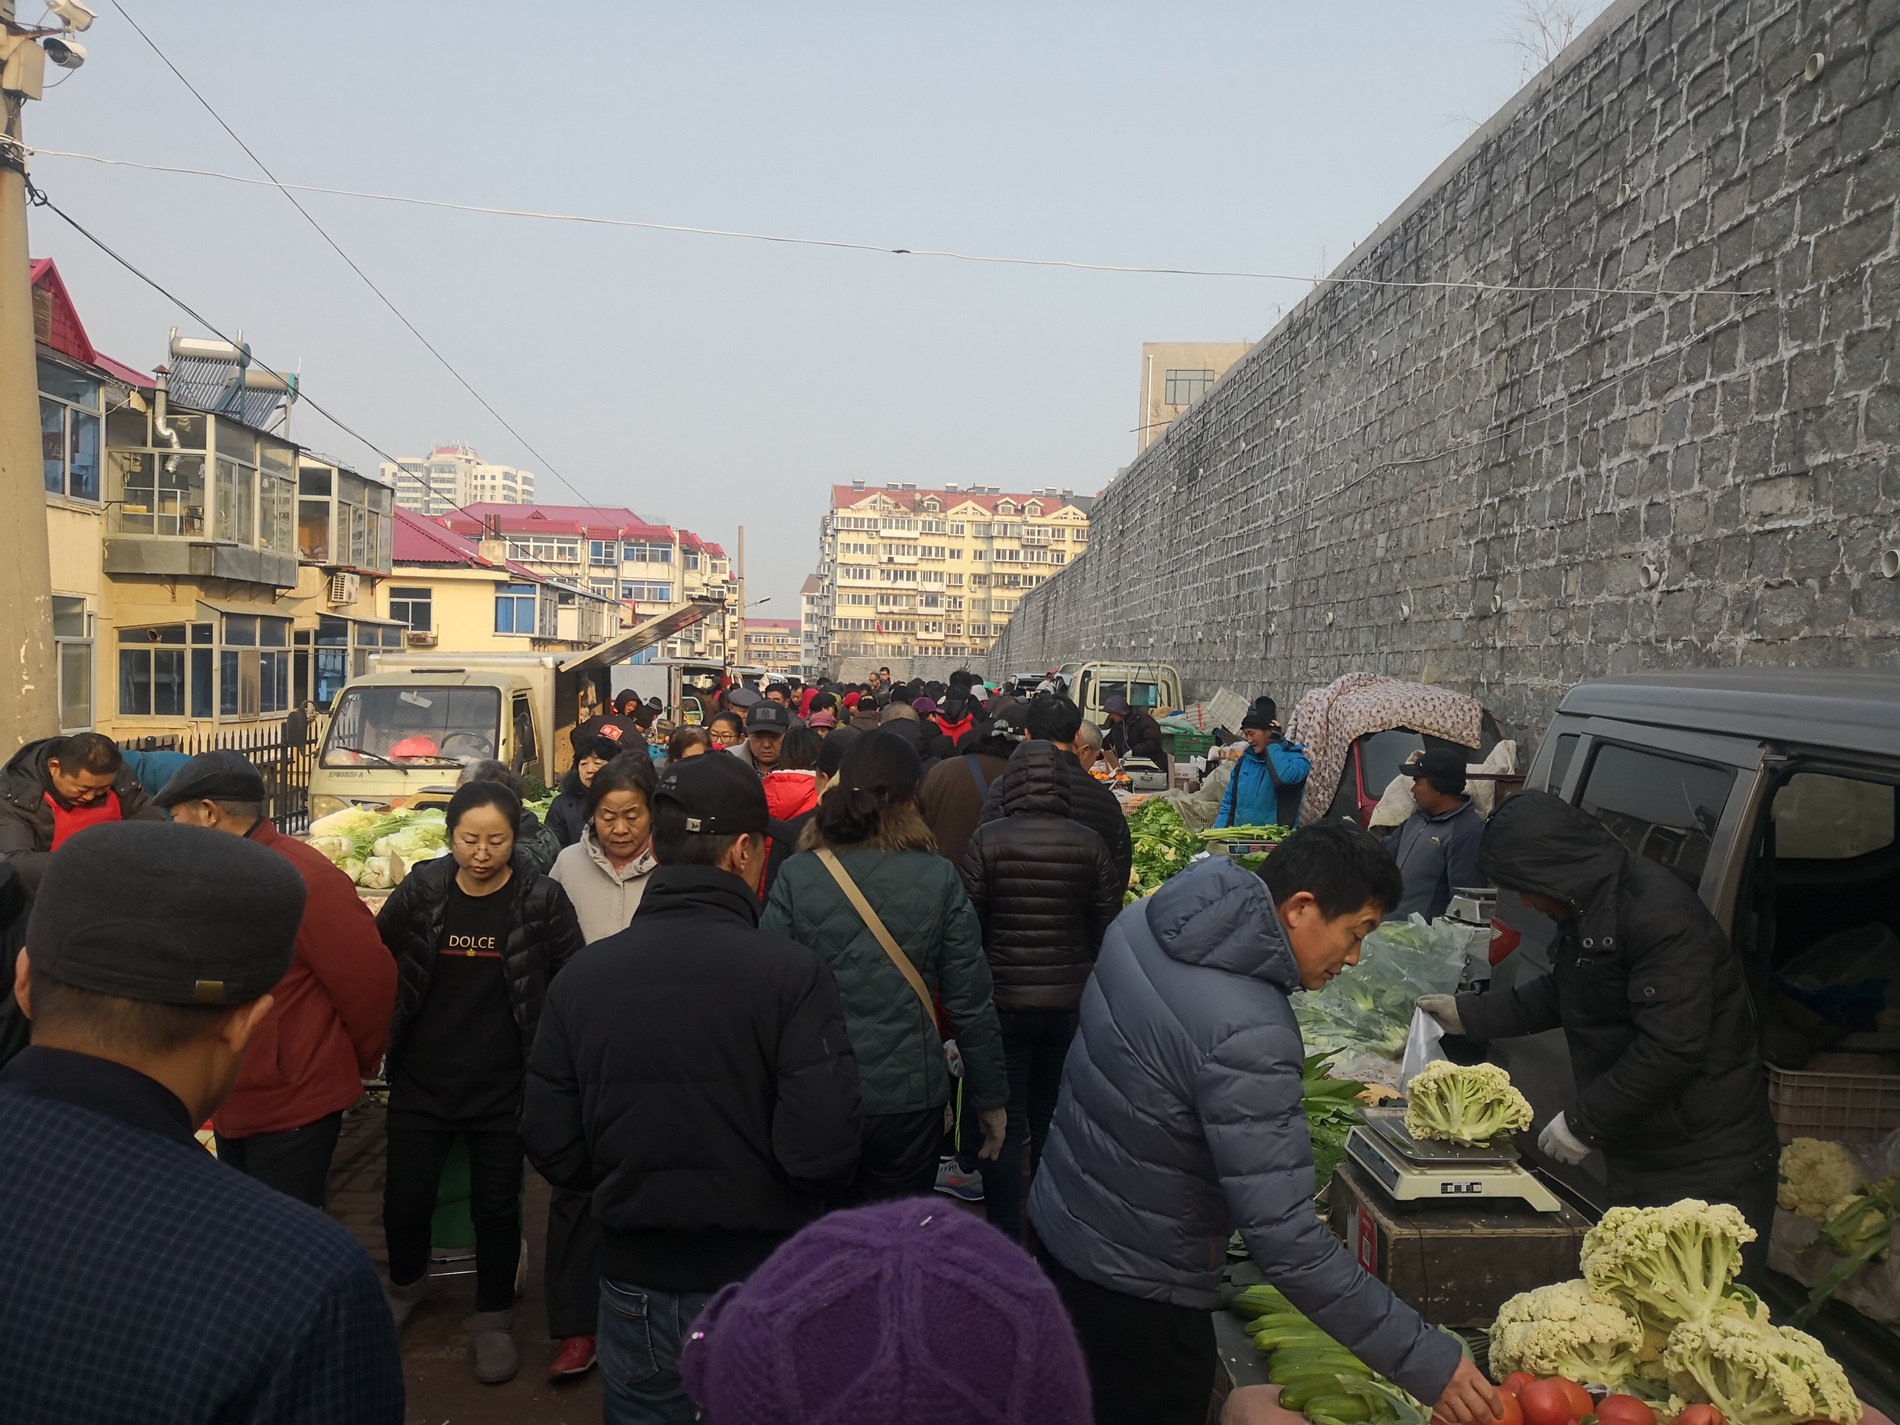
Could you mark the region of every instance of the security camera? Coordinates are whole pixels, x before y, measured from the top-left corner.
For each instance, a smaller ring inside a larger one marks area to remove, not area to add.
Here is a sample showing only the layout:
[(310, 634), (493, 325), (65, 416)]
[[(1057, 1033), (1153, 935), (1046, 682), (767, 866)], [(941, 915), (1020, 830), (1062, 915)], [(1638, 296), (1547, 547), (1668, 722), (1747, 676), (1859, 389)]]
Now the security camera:
[(75, 32), (82, 32), (88, 29), (96, 17), (94, 12), (78, 0), (48, 0), (48, 5), (51, 11)]
[(68, 70), (78, 70), (87, 60), (87, 50), (77, 41), (49, 35), (41, 41), (47, 57), (55, 65)]

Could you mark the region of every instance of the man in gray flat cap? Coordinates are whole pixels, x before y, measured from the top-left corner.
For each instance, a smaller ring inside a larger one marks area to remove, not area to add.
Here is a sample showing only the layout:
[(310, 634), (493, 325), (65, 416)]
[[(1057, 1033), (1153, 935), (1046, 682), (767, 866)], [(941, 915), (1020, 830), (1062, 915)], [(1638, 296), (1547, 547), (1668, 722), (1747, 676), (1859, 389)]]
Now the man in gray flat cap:
[(14, 994), (32, 1024), (32, 1044), (0, 1071), (0, 1224), (0, 1396), (7, 1421), (35, 1425), (82, 1420), (129, 1420), (164, 1425), (219, 1419), (328, 1425), (399, 1425), (405, 1409), (396, 1337), (374, 1268), (357, 1242), (326, 1216), (214, 1161), (194, 1133), (233, 1088), (247, 1047), (288, 968), (306, 897), (302, 876), (283, 857), (239, 837), (172, 823), (124, 822), (81, 830), (49, 858), (16, 967)]
[(241, 836), (285, 858), (303, 878), (307, 894), (289, 971), (272, 989), (273, 1006), (257, 1031), (265, 1051), (248, 1057), (234, 1089), (215, 1115), (217, 1150), (221, 1161), (316, 1208), (325, 1207), (330, 1164), (340, 1133), (343, 1111), (362, 1097), (362, 1079), (375, 1073), (385, 1050), (396, 993), (396, 964), (381, 940), (373, 917), (348, 877), (309, 844), (279, 833), (264, 812), (265, 788), (258, 768), (236, 751), (216, 750), (198, 754), (181, 765), (153, 799), (178, 822)]

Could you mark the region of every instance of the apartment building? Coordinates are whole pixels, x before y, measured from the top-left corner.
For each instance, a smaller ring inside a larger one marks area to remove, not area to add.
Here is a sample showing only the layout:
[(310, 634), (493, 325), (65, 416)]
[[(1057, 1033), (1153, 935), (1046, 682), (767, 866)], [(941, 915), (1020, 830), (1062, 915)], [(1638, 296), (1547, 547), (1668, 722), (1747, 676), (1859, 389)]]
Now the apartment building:
[[(627, 608), (627, 623), (636, 623), (672, 605), (694, 599), (734, 600), (734, 580), (730, 562), (722, 546), (701, 539), (691, 532), (648, 521), (626, 508), (476, 502), (443, 517), (443, 526), (466, 539), (501, 540), (503, 556), (541, 576), (616, 600)], [(647, 656), (685, 657), (724, 661), (728, 647), (725, 610), (657, 645)]]
[(532, 504), (536, 477), (532, 472), (485, 462), (471, 446), (459, 443), (435, 446), (428, 455), (381, 465), (383, 479), (394, 487), (397, 506), (420, 514), (438, 517), (475, 503)]
[(871, 487), (862, 481), (832, 488), (830, 509), (821, 521), (818, 588), (807, 595), (806, 640), (819, 666), (834, 668), (843, 657), (982, 656), (1014, 612), (1021, 596), (1087, 550), (1089, 512), (1095, 499), (1060, 488), (1007, 494), (998, 487), (977, 486), (919, 490), (913, 483)]
[(788, 618), (776, 619), (748, 618), (745, 622), (744, 655), (740, 662), (749, 667), (758, 667), (781, 674), (800, 674), (802, 669), (801, 620)]

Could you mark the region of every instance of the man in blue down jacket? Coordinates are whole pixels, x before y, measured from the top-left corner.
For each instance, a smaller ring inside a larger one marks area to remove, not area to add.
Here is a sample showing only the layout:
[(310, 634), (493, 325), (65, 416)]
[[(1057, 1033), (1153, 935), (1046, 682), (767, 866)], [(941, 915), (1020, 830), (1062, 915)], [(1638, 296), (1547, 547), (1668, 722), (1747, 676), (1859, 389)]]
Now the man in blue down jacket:
[(1487, 1425), (1497, 1411), (1495, 1393), (1450, 1337), (1433, 1329), (1337, 1245), (1312, 1208), (1316, 1174), (1302, 1104), (1303, 1044), (1288, 998), (1299, 988), (1317, 989), (1358, 958), (1359, 945), (1402, 891), (1397, 871), (1377, 843), (1353, 826), (1325, 822), (1293, 833), (1267, 860), (1263, 880), (1228, 858), (1210, 858), (1125, 910), (1108, 932), (1082, 1003), (1053, 1126), (1030, 1197), (1029, 1214), (1088, 1358), (1098, 1425), (1202, 1425), (1216, 1363), (1212, 1321), (1229, 1236), (1237, 1225), (1256, 1264), (1303, 1312), (1367, 1363), (1461, 1425)]

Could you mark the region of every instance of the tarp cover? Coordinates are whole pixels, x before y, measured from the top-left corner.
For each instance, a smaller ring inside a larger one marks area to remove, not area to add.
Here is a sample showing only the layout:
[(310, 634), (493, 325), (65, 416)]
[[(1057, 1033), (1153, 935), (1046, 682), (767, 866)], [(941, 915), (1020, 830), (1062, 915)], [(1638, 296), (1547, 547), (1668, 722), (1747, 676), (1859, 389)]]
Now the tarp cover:
[(1286, 726), (1287, 740), (1304, 745), (1312, 766), (1302, 803), (1302, 823), (1318, 820), (1326, 814), (1339, 781), (1349, 747), (1358, 737), (1400, 727), (1476, 748), (1481, 742), (1482, 703), (1470, 696), (1448, 689), (1365, 672), (1348, 674), (1302, 696)]

